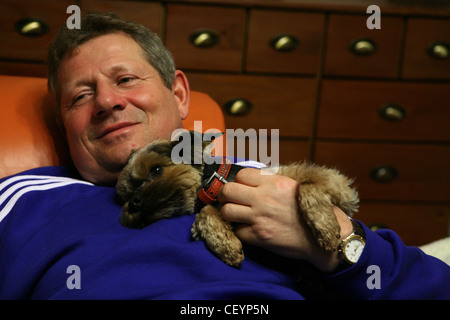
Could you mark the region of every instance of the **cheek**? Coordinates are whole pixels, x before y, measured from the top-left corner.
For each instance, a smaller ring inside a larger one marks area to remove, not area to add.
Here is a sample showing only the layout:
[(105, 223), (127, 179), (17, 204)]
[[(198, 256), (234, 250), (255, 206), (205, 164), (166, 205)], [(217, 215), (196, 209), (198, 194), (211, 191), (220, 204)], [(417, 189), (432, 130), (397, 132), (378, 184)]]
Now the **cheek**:
[(67, 142), (72, 145), (80, 142), (83, 138), (86, 133), (89, 122), (89, 117), (85, 113), (81, 112), (74, 112), (72, 113), (63, 115), (64, 126), (67, 138)]
[(164, 95), (135, 95), (134, 97), (130, 97), (129, 101), (143, 113), (141, 114), (145, 114), (146, 120), (153, 133), (154, 138), (161, 138), (165, 139), (170, 138), (172, 131), (182, 126), (181, 117), (176, 104), (174, 97), (168, 94)]
[(163, 102), (160, 95), (156, 95), (151, 93), (156, 89), (152, 89), (148, 88), (146, 91), (143, 87), (139, 89), (135, 90), (130, 94), (126, 96), (126, 100), (134, 106), (140, 109), (146, 113), (155, 113), (159, 108), (157, 107), (163, 104)]

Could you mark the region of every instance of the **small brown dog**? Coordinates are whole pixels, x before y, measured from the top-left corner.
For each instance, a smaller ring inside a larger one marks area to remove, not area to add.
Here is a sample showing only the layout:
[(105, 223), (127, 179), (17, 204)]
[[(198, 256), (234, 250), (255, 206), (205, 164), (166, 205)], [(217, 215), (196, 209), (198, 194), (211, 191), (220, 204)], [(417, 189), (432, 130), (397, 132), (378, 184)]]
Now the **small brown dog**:
[[(158, 140), (132, 153), (117, 182), (117, 191), (120, 199), (124, 205), (121, 220), (122, 225), (132, 228), (143, 228), (159, 220), (186, 214), (198, 213), (192, 228), (193, 239), (204, 240), (208, 248), (228, 265), (239, 268), (244, 258), (241, 241), (234, 234), (232, 224), (223, 220), (220, 215), (214, 196), (222, 184), (232, 180), (235, 174), (242, 168), (225, 162), (221, 164), (206, 164), (202, 156), (199, 164), (193, 157), (205, 154), (205, 149), (211, 142), (203, 143), (200, 148), (193, 143), (189, 163), (181, 163), (175, 164), (172, 157), (174, 149), (180, 141), (166, 141)], [(298, 204), (304, 218), (321, 247), (327, 250), (335, 250), (340, 242), (340, 229), (332, 206), (337, 206), (350, 216), (357, 211), (358, 201), (358, 193), (350, 186), (352, 181), (334, 169), (306, 163), (296, 163), (280, 167), (277, 174), (284, 175), (292, 178), (298, 182)], [(193, 137), (195, 133), (191, 132), (192, 137), (191, 142), (196, 141)], [(202, 201), (204, 206), (200, 209)]]

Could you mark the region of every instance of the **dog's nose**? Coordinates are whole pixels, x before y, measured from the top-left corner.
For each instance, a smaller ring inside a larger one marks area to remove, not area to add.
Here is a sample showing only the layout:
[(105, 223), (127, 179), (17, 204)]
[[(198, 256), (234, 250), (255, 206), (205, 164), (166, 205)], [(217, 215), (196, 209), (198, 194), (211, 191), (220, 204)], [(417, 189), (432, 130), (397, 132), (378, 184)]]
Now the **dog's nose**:
[(142, 196), (139, 194), (135, 194), (129, 201), (129, 210), (133, 213), (140, 211), (141, 211), (142, 207)]

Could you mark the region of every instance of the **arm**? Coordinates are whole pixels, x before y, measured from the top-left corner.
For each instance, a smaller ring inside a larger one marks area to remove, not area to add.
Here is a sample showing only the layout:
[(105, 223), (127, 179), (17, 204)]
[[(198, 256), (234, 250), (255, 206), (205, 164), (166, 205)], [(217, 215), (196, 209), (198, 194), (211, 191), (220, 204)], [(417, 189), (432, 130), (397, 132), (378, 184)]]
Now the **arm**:
[(366, 234), (366, 246), (360, 259), (355, 265), (340, 273), (330, 275), (328, 279), (351, 297), (362, 299), (450, 299), (450, 267), (442, 261), (427, 255), (419, 248), (406, 246), (396, 234), (389, 230), (370, 231), (367, 227), (363, 226)]
[[(335, 269), (338, 264), (337, 252), (326, 252), (317, 246), (299, 213), (296, 198), (297, 183), (289, 178), (277, 175), (261, 175), (259, 171), (254, 169), (240, 170), (234, 183), (230, 182), (223, 187), (217, 198), (224, 204), (220, 210), (224, 219), (243, 224), (236, 228), (236, 233), (242, 241), (261, 247), (289, 258), (308, 261), (322, 271), (329, 272)], [(444, 291), (450, 291), (450, 268), (436, 259), (425, 255), (418, 248), (408, 248), (392, 232), (376, 234), (365, 228), (367, 236), (367, 243), (359, 262), (343, 272), (329, 276), (329, 280), (350, 296), (361, 298), (407, 298), (413, 284), (418, 298), (425, 298), (433, 296), (446, 297)], [(381, 271), (381, 289), (367, 289), (367, 281), (371, 274), (366, 273), (369, 265), (378, 265)], [(341, 239), (352, 233), (352, 225), (344, 213), (336, 207), (335, 212), (341, 227)], [(428, 279), (432, 271), (437, 272), (433, 277), (438, 283), (429, 284)]]

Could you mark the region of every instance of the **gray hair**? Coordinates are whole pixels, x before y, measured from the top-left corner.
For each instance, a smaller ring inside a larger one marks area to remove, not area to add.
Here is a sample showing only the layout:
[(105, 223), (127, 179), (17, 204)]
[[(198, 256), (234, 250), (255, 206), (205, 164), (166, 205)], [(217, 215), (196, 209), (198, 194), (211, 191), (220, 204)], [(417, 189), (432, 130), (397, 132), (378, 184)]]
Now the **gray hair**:
[(124, 33), (132, 37), (141, 47), (148, 61), (158, 72), (161, 77), (164, 84), (167, 88), (171, 89), (175, 76), (175, 65), (172, 55), (165, 47), (158, 35), (141, 25), (133, 22), (127, 21), (112, 13), (88, 13), (81, 18), (81, 29), (70, 29), (65, 26), (61, 28), (51, 44), (48, 53), (48, 90), (57, 100), (59, 105), (59, 92), (57, 74), (62, 60), (66, 55), (70, 55), (75, 49), (84, 43), (92, 39), (102, 35), (120, 32)]

